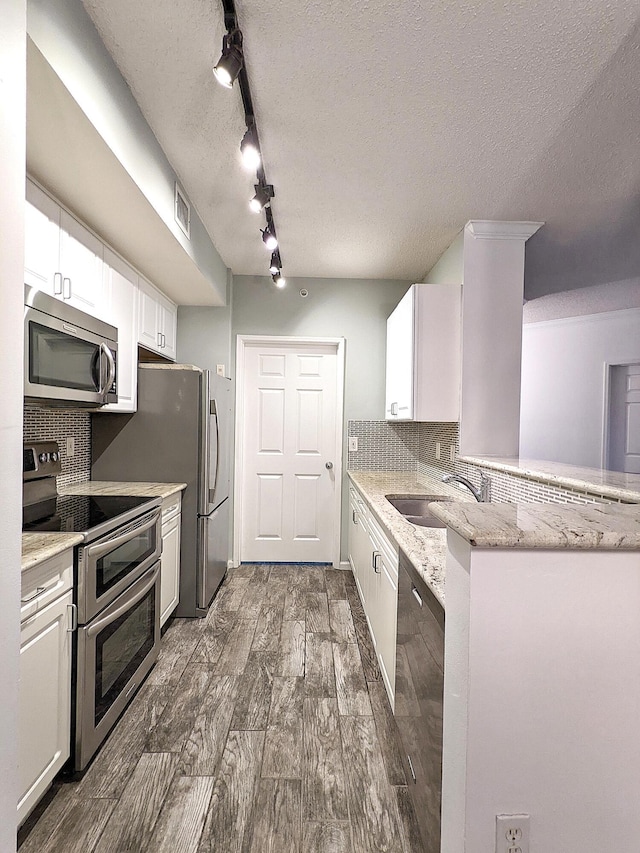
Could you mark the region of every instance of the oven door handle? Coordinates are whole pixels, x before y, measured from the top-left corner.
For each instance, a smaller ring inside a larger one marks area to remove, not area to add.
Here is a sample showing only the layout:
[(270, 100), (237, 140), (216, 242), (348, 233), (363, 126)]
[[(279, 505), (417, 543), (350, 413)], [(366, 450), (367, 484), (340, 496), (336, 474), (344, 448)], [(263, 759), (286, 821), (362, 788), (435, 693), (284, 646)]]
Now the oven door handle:
[(129, 588), (129, 590), (125, 593), (126, 601), (115, 608), (111, 607), (100, 617), (85, 628), (87, 637), (93, 637), (103, 629), (129, 610), (136, 604), (143, 599), (156, 582), (160, 571), (159, 563), (151, 569)]
[(160, 515), (160, 510), (158, 510), (149, 521), (142, 525), (131, 530), (126, 533), (102, 543), (87, 547), (88, 557), (98, 559), (104, 554), (114, 550), (122, 544), (132, 539), (137, 535), (145, 532), (154, 526), (157, 522)]

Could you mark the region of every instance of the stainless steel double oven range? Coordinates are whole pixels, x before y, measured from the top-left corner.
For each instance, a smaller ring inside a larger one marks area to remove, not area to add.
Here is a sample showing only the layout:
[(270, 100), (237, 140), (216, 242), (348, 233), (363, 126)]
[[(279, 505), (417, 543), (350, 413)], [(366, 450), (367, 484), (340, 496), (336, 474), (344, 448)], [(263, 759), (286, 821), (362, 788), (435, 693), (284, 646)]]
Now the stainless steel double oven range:
[(56, 442), (37, 442), (24, 445), (23, 480), (23, 529), (34, 531), (74, 531), (82, 534), (84, 540), (75, 550), (74, 562), (75, 580), (74, 597), (77, 618), (75, 628), (73, 677), (72, 756), (74, 771), (83, 770), (114, 724), (157, 658), (160, 636), (160, 556), (161, 552), (160, 499), (135, 496), (57, 495), (56, 476), (61, 471), (59, 450)]

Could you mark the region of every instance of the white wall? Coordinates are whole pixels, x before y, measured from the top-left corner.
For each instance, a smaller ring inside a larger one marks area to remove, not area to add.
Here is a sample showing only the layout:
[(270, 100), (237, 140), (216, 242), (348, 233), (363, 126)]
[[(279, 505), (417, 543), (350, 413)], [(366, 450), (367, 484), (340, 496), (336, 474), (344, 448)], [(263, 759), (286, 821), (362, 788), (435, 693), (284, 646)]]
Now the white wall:
[(23, 303), (25, 144), (26, 78), (26, 0), (3, 0), (0, 32), (0, 176), (0, 351), (0, 429), (2, 440), (0, 459), (0, 583), (0, 760), (0, 850), (7, 853), (15, 850), (16, 840), (17, 770), (17, 733), (21, 516), (22, 373), (22, 325)]
[(449, 247), (441, 256), (423, 280), (424, 283), (463, 284), (463, 261), (464, 239), (464, 229), (456, 237)]
[[(636, 853), (640, 836), (640, 740), (637, 733), (640, 716), (640, 591), (638, 583), (638, 552), (497, 550), (470, 548), (453, 533), (459, 544), (447, 562), (447, 620), (446, 624), (444, 765), (453, 763), (443, 780), (443, 853), (477, 853), (495, 850), (495, 814), (528, 813), (531, 817), (531, 850), (547, 853), (602, 853), (608, 851)], [(460, 701), (459, 690), (468, 694), (468, 701)], [(459, 653), (449, 654), (449, 642)]]
[(603, 460), (603, 439), (605, 412), (605, 391), (606, 365), (640, 361), (640, 308), (524, 324), (523, 331), (521, 426), (520, 451), (523, 457), (564, 462), (591, 467), (600, 467)]
[(187, 239), (174, 219), (174, 183), (177, 177), (141, 112), (130, 90), (103, 44), (80, 0), (28, 0), (28, 33), (93, 125), (183, 248), (210, 282), (223, 302), (226, 285), (226, 268), (194, 209), (191, 216), (191, 240)]

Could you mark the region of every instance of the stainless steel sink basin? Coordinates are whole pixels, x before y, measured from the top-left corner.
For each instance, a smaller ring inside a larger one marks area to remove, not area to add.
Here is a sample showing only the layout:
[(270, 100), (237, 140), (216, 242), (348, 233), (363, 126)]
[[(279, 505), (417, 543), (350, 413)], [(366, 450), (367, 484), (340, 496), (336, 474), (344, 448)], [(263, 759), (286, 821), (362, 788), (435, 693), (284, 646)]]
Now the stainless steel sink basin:
[(395, 495), (391, 494), (384, 497), (409, 521), (414, 524), (420, 526), (434, 528), (444, 528), (447, 526), (434, 516), (428, 509), (428, 504), (432, 502), (445, 502), (452, 501), (453, 498), (443, 495), (421, 495), (417, 496), (405, 495)]

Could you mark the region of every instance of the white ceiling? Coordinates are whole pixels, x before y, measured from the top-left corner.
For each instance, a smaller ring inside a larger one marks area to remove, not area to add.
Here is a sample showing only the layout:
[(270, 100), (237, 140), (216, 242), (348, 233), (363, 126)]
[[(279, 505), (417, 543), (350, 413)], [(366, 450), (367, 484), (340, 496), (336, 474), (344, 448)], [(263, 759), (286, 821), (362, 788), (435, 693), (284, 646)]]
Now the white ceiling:
[[(286, 274), (297, 276), (421, 279), (469, 218), (546, 220), (547, 235), (531, 240), (565, 242), (605, 221), (611, 208), (624, 209), (640, 186), (639, 33), (640, 11), (636, 0), (460, 0), (401, 0), (301, 0), (235, 0), (267, 176), (276, 191), (273, 208)], [(255, 180), (239, 164), (238, 146), (245, 127), (239, 91), (223, 90), (210, 73), (219, 56), (224, 27), (220, 0), (82, 0), (224, 260), (235, 274), (266, 274), (268, 257), (258, 233), (264, 218), (247, 211)]]

